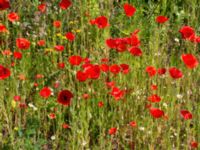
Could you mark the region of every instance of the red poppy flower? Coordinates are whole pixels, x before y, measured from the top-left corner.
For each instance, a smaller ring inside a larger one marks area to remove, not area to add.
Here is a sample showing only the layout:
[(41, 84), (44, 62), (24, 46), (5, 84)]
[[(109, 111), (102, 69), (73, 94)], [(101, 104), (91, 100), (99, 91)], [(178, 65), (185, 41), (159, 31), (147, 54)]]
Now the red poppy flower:
[(5, 26), (2, 24), (0, 24), (0, 33), (7, 32), (8, 31), (6, 27), (7, 26)]
[(41, 89), (40, 92), (40, 96), (46, 99), (47, 98), (51, 95), (52, 92), (51, 91), (48, 87), (45, 87)]
[(62, 90), (58, 95), (57, 102), (65, 106), (69, 106), (71, 102), (72, 97), (73, 99), (73, 94), (68, 90)]
[(85, 99), (86, 100), (90, 98), (90, 95), (86, 93), (85, 92), (82, 96), (84, 100)]
[(29, 49), (30, 45), (30, 41), (24, 38), (17, 38), (16, 41), (16, 45), (19, 49), (24, 50), (25, 50)]
[(101, 29), (107, 27), (108, 25), (109, 27), (108, 20), (105, 16), (102, 16), (98, 17), (94, 20), (94, 24), (98, 26), (97, 27)]
[(108, 58), (102, 58), (101, 61), (102, 63), (106, 63), (110, 61), (109, 60)]
[(25, 103), (20, 103), (19, 106), (21, 109), (26, 109), (27, 108), (27, 104)]
[(11, 75), (11, 73), (9, 69), (4, 67), (5, 66), (0, 65), (0, 80), (3, 80), (7, 78)]
[(157, 108), (152, 108), (152, 106), (149, 110), (151, 115), (152, 115), (152, 117), (156, 118), (160, 118), (164, 116), (164, 111), (161, 110)]
[(59, 70), (60, 69), (64, 69), (65, 65), (65, 63), (63, 62), (59, 62), (58, 65)]
[(15, 51), (13, 54), (15, 59), (21, 59), (22, 57), (22, 53), (20, 52)]
[(157, 90), (157, 85), (152, 84), (151, 86), (151, 90)]
[(38, 5), (38, 10), (43, 13), (46, 11), (46, 4), (43, 3), (43, 4)]
[(95, 25), (95, 19), (92, 19), (88, 22), (92, 25)]
[(63, 123), (62, 126), (65, 130), (66, 129), (70, 128), (70, 127), (67, 123)]
[(152, 104), (146, 104), (145, 107), (146, 109), (150, 109), (152, 106)]
[(164, 75), (165, 74), (167, 70), (164, 68), (159, 68), (157, 72), (158, 72), (159, 75)]
[(91, 61), (90, 60), (87, 56), (85, 59), (84, 57), (82, 61), (86, 64), (90, 64)]
[(150, 96), (149, 95), (148, 100), (151, 102), (160, 102), (161, 100), (161, 98), (156, 94), (154, 94)]
[(78, 71), (76, 74), (76, 78), (81, 82), (83, 82), (87, 80), (88, 76), (87, 74), (81, 71)]
[(182, 54), (181, 58), (182, 58), (183, 61), (188, 68), (192, 69), (198, 66), (198, 64), (199, 64), (197, 59), (196, 58), (196, 57), (191, 54)]
[(117, 87), (113, 87), (111, 93), (111, 94), (115, 99), (116, 100), (118, 101), (119, 100), (124, 96), (125, 92), (124, 90), (121, 90)]
[(123, 52), (127, 50), (128, 44), (130, 45), (134, 44), (132, 45), (136, 44), (137, 45), (136, 43), (131, 43), (134, 42), (131, 38), (116, 38), (114, 39), (110, 38), (106, 40), (106, 44), (109, 48), (114, 49), (116, 49), (118, 53), (119, 52)]
[(111, 135), (112, 135), (116, 134), (117, 130), (117, 128), (113, 128), (115, 127), (111, 128), (110, 128), (108, 133)]
[(55, 119), (56, 117), (55, 113), (51, 113), (48, 115), (50, 119)]
[(93, 79), (98, 79), (100, 76), (101, 71), (99, 65), (90, 65), (92, 64), (88, 65), (88, 66), (84, 68), (84, 72), (87, 74), (88, 78)]
[(60, 84), (59, 80), (58, 82), (57, 80), (54, 84), (54, 88), (59, 88)]
[(136, 11), (136, 8), (133, 6), (127, 3), (123, 5), (124, 11), (126, 15), (127, 16), (129, 17), (133, 16)]
[(44, 46), (46, 44), (45, 40), (40, 40), (37, 42), (38, 46)]
[(21, 96), (17, 95), (15, 96), (14, 97), (14, 101), (17, 101), (15, 102), (20, 101), (21, 101)]
[(136, 127), (137, 125), (135, 121), (132, 121), (128, 124), (132, 127)]
[(192, 115), (189, 111), (185, 110), (181, 110), (181, 112), (180, 112), (182, 117), (186, 120), (192, 119), (193, 116)]
[(179, 31), (181, 34), (183, 39), (190, 39), (193, 35), (194, 37), (195, 32), (193, 28), (189, 26), (183, 26)]
[(147, 66), (146, 69), (146, 71), (150, 77), (152, 77), (156, 75), (156, 71), (157, 72), (155, 67), (151, 66)]
[[(129, 44), (134, 47), (136, 47), (140, 46), (140, 41), (137, 35), (135, 34), (137, 33), (133, 33), (137, 31), (134, 31), (131, 36), (130, 39), (130, 43)], [(139, 32), (139, 31), (138, 30), (138, 32)], [(129, 39), (129, 38), (128, 37), (128, 39)]]
[(125, 64), (120, 64), (120, 66), (122, 70), (121, 69), (122, 73), (127, 74), (128, 74), (130, 70), (129, 65)]
[(39, 84), (35, 82), (34, 85), (34, 87), (38, 87)]
[(141, 56), (142, 54), (142, 52), (140, 48), (136, 47), (133, 47), (129, 49), (129, 52), (134, 56)]
[(115, 64), (111, 65), (109, 69), (111, 73), (116, 74), (117, 74), (121, 71), (121, 67), (119, 65)]
[(115, 40), (111, 38), (110, 38), (106, 40), (106, 44), (109, 48), (114, 49), (116, 48), (116, 40)]
[(37, 79), (45, 78), (44, 77), (44, 75), (42, 74), (38, 74), (34, 77)]
[(98, 101), (98, 107), (100, 107), (100, 108), (104, 106), (104, 104), (101, 100), (99, 103)]
[(64, 10), (68, 8), (72, 5), (72, 2), (69, 0), (61, 0), (61, 2), (59, 4), (60, 8)]
[(12, 55), (12, 53), (9, 49), (5, 49), (7, 50), (2, 51), (2, 53), (4, 56), (8, 56)]
[(109, 65), (105, 64), (101, 64), (100, 67), (100, 69), (104, 72), (108, 72), (109, 70)]
[(68, 40), (70, 41), (74, 41), (75, 37), (75, 35), (71, 32), (67, 32), (69, 33), (65, 33), (67, 34), (65, 35)]
[(109, 88), (113, 88), (115, 86), (115, 82), (113, 81), (109, 82), (106, 82), (106, 86)]
[(200, 37), (196, 37), (195, 41), (198, 43), (200, 43)]
[(164, 16), (157, 16), (156, 18), (156, 22), (162, 24), (166, 22), (167, 20), (168, 22), (168, 18)]
[(121, 42), (119, 43), (117, 43), (117, 47), (116, 48), (117, 52), (123, 52), (127, 50), (127, 45), (125, 43)]
[(196, 141), (192, 141), (190, 144), (191, 148), (198, 148), (198, 143)]
[(9, 21), (14, 22), (19, 20), (19, 17), (17, 13), (13, 12), (12, 12), (7, 15), (9, 16), (7, 16)]
[(57, 20), (53, 22), (53, 26), (57, 28), (60, 28), (61, 26), (61, 21)]
[(56, 45), (54, 48), (55, 50), (60, 52), (64, 51), (64, 46), (62, 45)]
[(77, 55), (72, 55), (74, 56), (70, 56), (68, 60), (71, 65), (76, 66), (80, 65), (82, 61), (82, 57)]
[(6, 10), (4, 9), (10, 8), (10, 4), (9, 0), (0, 0), (0, 10)]
[(170, 76), (175, 79), (178, 79), (183, 77), (183, 76), (182, 72), (178, 69), (174, 67), (173, 67), (169, 69)]

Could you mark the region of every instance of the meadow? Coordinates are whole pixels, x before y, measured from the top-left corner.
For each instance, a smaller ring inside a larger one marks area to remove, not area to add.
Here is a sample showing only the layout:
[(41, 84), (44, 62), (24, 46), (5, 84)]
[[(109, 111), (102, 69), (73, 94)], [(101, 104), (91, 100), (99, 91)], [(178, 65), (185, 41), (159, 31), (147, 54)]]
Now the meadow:
[(200, 0), (194, 0), (14, 0), (0, 0), (0, 149), (6, 150), (109, 150), (186, 150), (199, 149), (200, 133), (200, 69), (199, 65), (200, 55)]

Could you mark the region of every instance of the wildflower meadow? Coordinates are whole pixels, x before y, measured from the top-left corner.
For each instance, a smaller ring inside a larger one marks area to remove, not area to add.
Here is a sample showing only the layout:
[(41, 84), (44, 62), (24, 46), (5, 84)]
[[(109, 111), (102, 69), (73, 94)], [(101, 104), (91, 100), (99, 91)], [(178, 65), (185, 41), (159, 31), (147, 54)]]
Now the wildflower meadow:
[(200, 149), (200, 68), (199, 64), (200, 58), (200, 0), (0, 0), (0, 150), (187, 150)]

